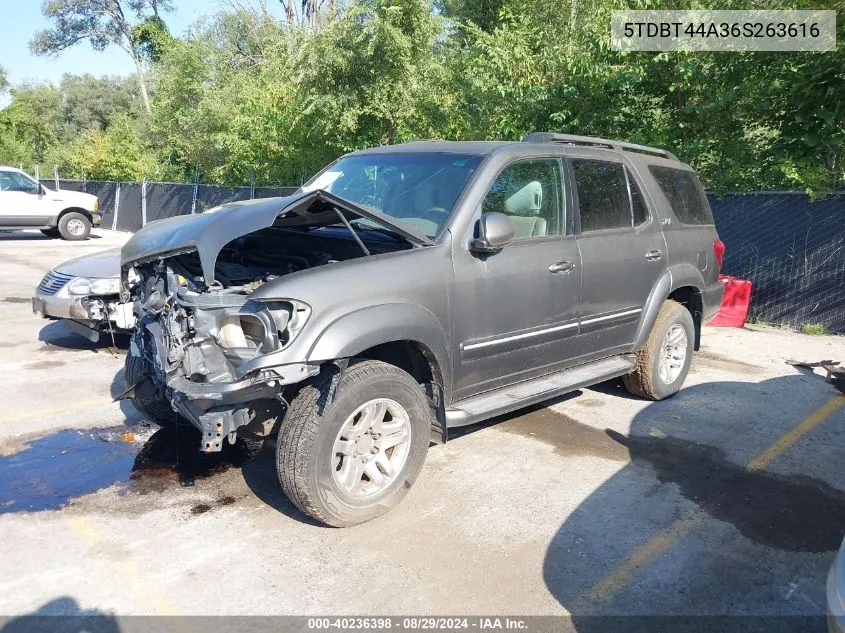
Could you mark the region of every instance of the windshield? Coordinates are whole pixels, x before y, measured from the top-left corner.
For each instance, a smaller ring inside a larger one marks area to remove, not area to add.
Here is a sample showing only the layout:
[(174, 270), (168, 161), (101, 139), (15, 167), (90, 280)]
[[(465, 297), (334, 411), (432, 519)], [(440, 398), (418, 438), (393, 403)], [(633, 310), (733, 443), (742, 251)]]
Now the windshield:
[(481, 161), (480, 156), (434, 153), (406, 153), (380, 154), (350, 156), (339, 160), (302, 187), (303, 192), (321, 189), (360, 205), (367, 206), (410, 226), (429, 237), (435, 237), (443, 228), (468, 180)]

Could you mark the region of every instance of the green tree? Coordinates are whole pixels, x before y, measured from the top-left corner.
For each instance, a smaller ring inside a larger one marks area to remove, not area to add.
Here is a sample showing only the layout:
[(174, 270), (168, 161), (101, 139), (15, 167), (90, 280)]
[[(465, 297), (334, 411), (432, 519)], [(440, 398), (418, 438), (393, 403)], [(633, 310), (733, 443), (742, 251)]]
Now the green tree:
[(37, 33), (30, 43), (30, 48), (34, 53), (42, 55), (56, 54), (86, 39), (95, 51), (103, 51), (112, 44), (118, 46), (131, 56), (134, 63), (139, 92), (146, 111), (150, 112), (149, 97), (144, 75), (144, 52), (148, 47), (148, 34), (145, 29), (135, 32), (138, 24), (153, 21), (163, 26), (159, 13), (173, 9), (172, 0), (43, 0), (42, 13), (53, 26)]

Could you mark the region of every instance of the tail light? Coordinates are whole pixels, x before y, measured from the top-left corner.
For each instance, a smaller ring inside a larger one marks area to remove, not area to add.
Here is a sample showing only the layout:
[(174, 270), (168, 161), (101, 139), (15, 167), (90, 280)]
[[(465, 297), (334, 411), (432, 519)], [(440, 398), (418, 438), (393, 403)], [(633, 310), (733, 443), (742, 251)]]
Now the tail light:
[(715, 238), (713, 242), (713, 249), (714, 251), (716, 264), (719, 269), (721, 269), (723, 260), (726, 250), (725, 244), (718, 238)]

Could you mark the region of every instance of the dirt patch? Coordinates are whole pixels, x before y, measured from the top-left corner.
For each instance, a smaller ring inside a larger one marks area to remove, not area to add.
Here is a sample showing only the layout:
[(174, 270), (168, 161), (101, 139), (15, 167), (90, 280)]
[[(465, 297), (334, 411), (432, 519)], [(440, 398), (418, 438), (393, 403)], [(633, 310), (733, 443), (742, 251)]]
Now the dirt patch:
[(22, 304), (31, 303), (31, 298), (25, 297), (7, 297), (2, 300), (4, 303), (17, 304)]
[(199, 515), (210, 511), (216, 507), (228, 506), (234, 504), (237, 499), (233, 496), (224, 496), (216, 501), (213, 505), (205, 503), (201, 503), (193, 506), (190, 511), (192, 515)]
[(761, 366), (743, 362), (711, 351), (702, 349), (694, 354), (692, 363), (692, 367), (698, 369), (702, 368), (713, 369), (720, 371), (750, 375), (758, 375), (765, 372), (765, 368)]
[(65, 365), (66, 363), (62, 361), (40, 361), (28, 364), (22, 367), (26, 370), (34, 370), (55, 368), (60, 367)]
[(573, 401), (580, 406), (590, 408), (597, 408), (605, 406), (605, 402), (601, 400), (593, 398), (579, 398)]
[(632, 462), (649, 464), (660, 482), (677, 484), (683, 496), (699, 505), (702, 510), (714, 518), (731, 524), (752, 542), (784, 551), (825, 552), (837, 549), (845, 532), (845, 493), (818, 479), (802, 475), (784, 476), (764, 471), (750, 471), (728, 460), (721, 449), (676, 438), (629, 437), (607, 430), (608, 435), (630, 451)]
[(627, 461), (629, 457), (627, 448), (611, 438), (603, 430), (582, 424), (571, 418), (550, 409), (545, 408), (531, 411), (521, 416), (512, 418), (499, 424), (495, 428), (503, 431), (533, 438), (553, 446), (557, 454), (564, 456), (593, 456), (616, 461)]

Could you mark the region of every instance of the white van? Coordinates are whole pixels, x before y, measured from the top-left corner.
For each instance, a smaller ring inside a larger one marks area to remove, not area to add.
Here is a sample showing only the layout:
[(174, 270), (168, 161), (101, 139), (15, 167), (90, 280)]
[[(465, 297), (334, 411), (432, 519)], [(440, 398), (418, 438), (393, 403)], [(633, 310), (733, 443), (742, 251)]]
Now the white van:
[(102, 218), (97, 197), (89, 194), (64, 190), (53, 191), (42, 185), (21, 170), (12, 167), (0, 166), (0, 230), (40, 229), (48, 237), (61, 237), (67, 240), (83, 240), (87, 238), (92, 227), (101, 225)]

